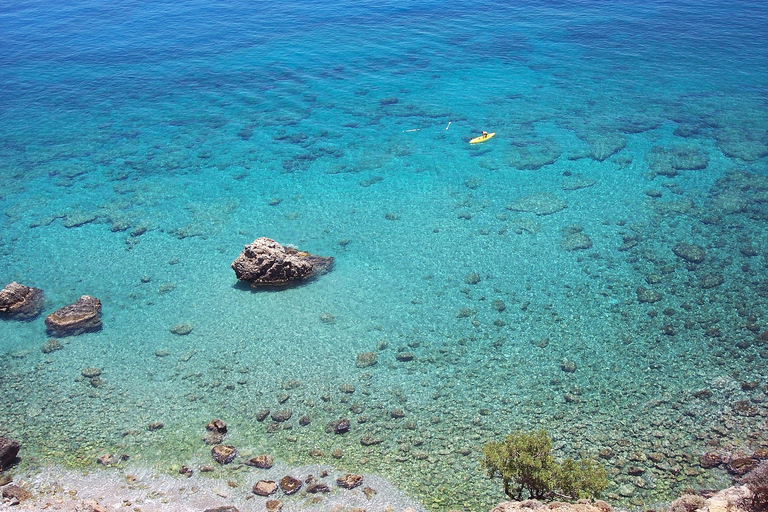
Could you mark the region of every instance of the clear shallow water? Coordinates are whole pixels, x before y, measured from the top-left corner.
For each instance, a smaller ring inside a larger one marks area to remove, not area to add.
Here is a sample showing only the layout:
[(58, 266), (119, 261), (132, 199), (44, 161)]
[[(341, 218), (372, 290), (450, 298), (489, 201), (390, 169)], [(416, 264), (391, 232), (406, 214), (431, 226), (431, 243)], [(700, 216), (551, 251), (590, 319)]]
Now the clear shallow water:
[[(26, 463), (89, 465), (102, 453), (119, 450), (162, 470), (207, 458), (201, 427), (220, 416), (232, 427), (227, 440), (246, 454), (269, 451), (290, 465), (319, 461), (387, 477), (429, 509), (487, 509), (503, 497), (497, 482), (486, 482), (477, 464), (481, 444), (518, 428), (547, 427), (564, 457), (614, 450), (604, 461), (614, 481), (608, 495), (633, 507), (668, 499), (684, 488), (720, 485), (728, 480), (721, 470), (701, 470), (697, 458), (706, 451), (729, 454), (765, 446), (766, 326), (765, 252), (768, 185), (766, 10), (759, 2), (560, 4), (534, 2), (460, 9), (437, 2), (420, 4), (231, 3), (51, 5), (31, 2), (0, 10), (0, 182), (2, 279), (45, 289), (48, 313), (89, 293), (104, 302), (104, 330), (64, 340), (64, 349), (43, 355), (44, 322), (0, 322), (3, 414), (0, 431), (24, 443)], [(258, 235), (337, 259), (333, 272), (297, 289), (253, 293), (237, 284), (229, 263)], [(548, 216), (507, 207), (538, 192), (553, 196), (567, 207)], [(257, 411), (292, 409), (291, 429), (269, 434)], [(705, 263), (688, 265), (670, 250), (681, 241), (705, 247)], [(329, 420), (351, 417), (354, 431), (344, 437), (324, 433)], [(96, 389), (78, 377), (84, 367), (102, 368), (104, 385)], [(376, 367), (355, 368), (357, 353), (379, 350)], [(496, 131), (496, 138), (477, 148), (466, 142), (482, 130)], [(659, 302), (639, 302), (638, 286), (662, 293)], [(572, 250), (577, 231), (589, 236), (591, 248)], [(188, 337), (170, 333), (180, 322), (194, 325)], [(370, 448), (358, 443), (366, 433), (384, 441)], [(150, 421), (165, 422), (162, 431), (146, 432)], [(402, 363), (394, 356), (413, 351), (414, 361)], [(631, 465), (646, 469), (639, 479), (628, 474)], [(563, 372), (563, 360), (575, 362), (576, 372)]]

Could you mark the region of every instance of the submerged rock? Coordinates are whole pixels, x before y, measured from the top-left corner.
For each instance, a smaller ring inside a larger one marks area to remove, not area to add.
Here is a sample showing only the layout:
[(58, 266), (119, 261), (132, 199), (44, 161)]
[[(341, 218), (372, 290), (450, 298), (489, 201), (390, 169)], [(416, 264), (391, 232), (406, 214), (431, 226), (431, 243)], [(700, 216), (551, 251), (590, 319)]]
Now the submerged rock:
[(672, 249), (673, 253), (680, 258), (691, 263), (695, 263), (697, 264), (703, 262), (706, 254), (705, 249), (700, 246), (683, 242), (682, 242), (675, 245)]
[(295, 493), (299, 491), (302, 485), (301, 481), (291, 476), (287, 475), (280, 480), (280, 487), (286, 495), (290, 495)]
[(206, 426), (206, 430), (213, 432), (217, 434), (225, 434), (228, 430), (226, 424), (223, 420), (217, 418), (210, 421)]
[(42, 352), (47, 354), (55, 351), (63, 349), (63, 345), (57, 339), (51, 338), (44, 343), (42, 347)]
[(274, 460), (272, 456), (266, 454), (250, 458), (245, 463), (246, 465), (256, 467), (262, 469), (269, 469), (274, 465)]
[(284, 286), (303, 281), (313, 276), (320, 275), (330, 270), (334, 261), (334, 257), (325, 257), (313, 255), (290, 247), (286, 247), (269, 238), (261, 237), (250, 244), (246, 245), (243, 251), (231, 265), (238, 279), (250, 282), (252, 287), (267, 286)]
[(1, 471), (10, 464), (16, 457), (20, 449), (20, 444), (18, 441), (0, 436), (0, 471)]
[(221, 464), (227, 464), (233, 461), (238, 454), (237, 450), (234, 446), (226, 445), (217, 445), (212, 448), (211, 454), (215, 461)]
[(517, 200), (509, 204), (506, 208), (513, 211), (529, 212), (538, 215), (548, 215), (560, 211), (566, 207), (566, 203), (553, 195), (545, 193), (536, 193)]
[(356, 365), (359, 368), (364, 368), (372, 366), (376, 364), (378, 359), (378, 355), (374, 352), (365, 352), (357, 354)]
[(48, 316), (45, 321), (49, 333), (55, 336), (68, 336), (97, 331), (102, 328), (101, 315), (101, 301), (94, 297), (83, 295), (75, 303), (60, 309)]
[(0, 291), (0, 316), (10, 318), (22, 320), (29, 320), (38, 316), (42, 310), (44, 294), (42, 290), (37, 288), (25, 286), (13, 281)]

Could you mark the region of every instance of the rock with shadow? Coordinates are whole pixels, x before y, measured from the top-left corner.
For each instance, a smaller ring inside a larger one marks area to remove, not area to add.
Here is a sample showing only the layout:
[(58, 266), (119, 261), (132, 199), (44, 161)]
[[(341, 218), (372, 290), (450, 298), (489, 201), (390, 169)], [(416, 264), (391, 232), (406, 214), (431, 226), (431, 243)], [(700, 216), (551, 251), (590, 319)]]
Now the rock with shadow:
[(292, 247), (284, 246), (269, 238), (261, 237), (246, 246), (240, 255), (233, 262), (231, 266), (239, 280), (249, 282), (253, 288), (264, 287), (284, 287), (303, 282), (328, 272), (333, 267), (334, 257), (324, 257), (310, 254)]

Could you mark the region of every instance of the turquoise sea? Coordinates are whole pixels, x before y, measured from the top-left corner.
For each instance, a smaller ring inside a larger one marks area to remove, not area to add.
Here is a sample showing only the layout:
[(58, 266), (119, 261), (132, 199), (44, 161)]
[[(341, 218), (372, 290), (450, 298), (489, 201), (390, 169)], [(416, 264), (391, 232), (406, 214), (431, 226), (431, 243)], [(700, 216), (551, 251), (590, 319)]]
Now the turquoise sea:
[[(218, 465), (201, 439), (208, 421), (220, 417), (230, 426), (225, 440), (246, 457), (268, 452), (287, 470), (313, 464), (382, 478), (425, 511), (487, 511), (504, 498), (500, 482), (487, 479), (479, 465), (481, 445), (517, 430), (547, 429), (559, 457), (596, 457), (609, 471), (608, 501), (633, 509), (652, 508), (687, 489), (720, 488), (733, 481), (724, 466), (703, 468), (699, 457), (708, 452), (726, 460), (768, 448), (768, 4), (761, 0), (529, 1), (466, 3), (404, 0), (323, 2), (74, 0), (62, 2), (20, 0), (0, 5), (0, 288), (13, 281), (45, 290), (45, 311), (33, 321), (0, 320), (0, 434), (22, 442), (21, 460), (9, 471), (29, 477), (48, 468), (109, 474), (95, 459), (105, 453), (128, 454), (127, 470), (177, 475), (180, 467), (214, 466), (210, 476), (240, 483), (229, 490), (243, 510), (260, 510), (264, 500), (250, 493), (260, 471), (238, 463)], [(229, 264), (258, 236), (336, 259), (334, 270), (304, 285), (282, 290), (254, 291), (238, 283)], [(59, 339), (62, 349), (45, 353), (45, 316), (83, 295), (103, 301), (102, 331)], [(702, 249), (703, 262), (680, 257), (679, 243)], [(352, 423), (349, 434), (327, 432), (328, 423), (345, 417)], [(257, 420), (264, 411), (292, 411), (288, 421)], [(360, 369), (357, 355), (375, 351), (378, 364)], [(281, 497), (290, 511), (303, 507), (305, 497)], [(497, 134), (484, 144), (468, 144), (483, 130)], [(94, 384), (80, 372), (89, 367), (102, 371)]]

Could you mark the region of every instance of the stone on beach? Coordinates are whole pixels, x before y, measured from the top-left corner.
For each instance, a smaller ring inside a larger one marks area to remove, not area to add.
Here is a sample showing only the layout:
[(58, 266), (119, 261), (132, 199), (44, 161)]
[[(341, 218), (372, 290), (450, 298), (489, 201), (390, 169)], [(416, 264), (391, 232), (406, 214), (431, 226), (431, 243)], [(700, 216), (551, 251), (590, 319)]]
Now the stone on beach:
[(260, 480), (253, 486), (252, 490), (254, 494), (261, 496), (268, 496), (273, 494), (278, 490), (278, 485), (273, 481)]
[(337, 485), (344, 488), (348, 489), (352, 489), (359, 486), (363, 483), (363, 476), (358, 474), (347, 474), (343, 477), (337, 478)]
[(44, 294), (42, 290), (37, 288), (25, 286), (16, 282), (12, 282), (0, 291), (0, 316), (23, 320), (29, 320), (38, 316), (42, 310)]
[(261, 237), (246, 246), (240, 255), (235, 259), (231, 265), (238, 279), (250, 282), (252, 287), (279, 287), (307, 280), (311, 277), (325, 273), (333, 266), (334, 258), (318, 256), (303, 252), (291, 247), (286, 247), (269, 238)]
[(68, 336), (97, 331), (102, 328), (101, 315), (101, 301), (94, 297), (83, 295), (74, 303), (64, 307), (56, 311), (47, 317), (45, 321), (49, 334), (56, 336)]

